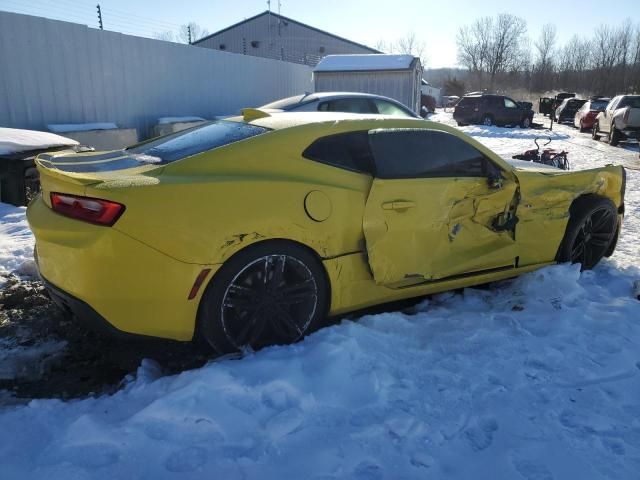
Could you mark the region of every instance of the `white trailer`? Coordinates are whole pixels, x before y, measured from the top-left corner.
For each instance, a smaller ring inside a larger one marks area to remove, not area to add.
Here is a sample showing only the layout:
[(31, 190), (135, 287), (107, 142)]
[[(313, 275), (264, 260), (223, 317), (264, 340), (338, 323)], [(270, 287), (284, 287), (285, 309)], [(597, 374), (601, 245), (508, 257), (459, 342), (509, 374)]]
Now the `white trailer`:
[(416, 113), (420, 113), (422, 66), (419, 58), (409, 55), (375, 54), (358, 54), (356, 55), (328, 55), (321, 60), (313, 71), (316, 92), (324, 92), (333, 91), (370, 93), (390, 97), (402, 103)]

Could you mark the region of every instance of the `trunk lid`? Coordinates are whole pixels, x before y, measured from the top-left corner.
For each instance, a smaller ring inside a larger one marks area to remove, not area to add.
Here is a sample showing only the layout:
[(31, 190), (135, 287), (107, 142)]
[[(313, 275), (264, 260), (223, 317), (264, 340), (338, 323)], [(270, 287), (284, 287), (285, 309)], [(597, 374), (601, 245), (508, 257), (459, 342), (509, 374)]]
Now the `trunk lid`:
[(40, 177), (40, 182), (44, 200), (50, 207), (50, 192), (56, 192), (83, 195), (87, 187), (106, 182), (138, 178), (142, 179), (145, 173), (162, 168), (159, 158), (147, 155), (128, 152), (127, 149), (107, 152), (91, 152), (74, 154), (67, 152), (58, 154), (54, 153), (39, 154), (35, 160)]

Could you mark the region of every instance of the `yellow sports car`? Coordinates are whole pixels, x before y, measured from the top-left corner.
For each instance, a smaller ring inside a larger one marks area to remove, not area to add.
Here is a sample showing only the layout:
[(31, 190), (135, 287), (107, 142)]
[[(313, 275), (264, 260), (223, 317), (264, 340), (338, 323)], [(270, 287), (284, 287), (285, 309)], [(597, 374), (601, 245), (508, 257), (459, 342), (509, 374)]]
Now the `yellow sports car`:
[(450, 126), (418, 119), (336, 113), (272, 113), (247, 108), (241, 117), (216, 121), (115, 152), (41, 154), (37, 160), (43, 192), (28, 207), (28, 218), (36, 239), (36, 263), (54, 299), (82, 319), (121, 332), (187, 341), (200, 336), (221, 352), (296, 341), (317, 326), (322, 318), (378, 304), (511, 277), (556, 262), (579, 262), (588, 269), (613, 252), (622, 221), (625, 183), (624, 168), (616, 166), (569, 172), (524, 161), (507, 162), (478, 142)]

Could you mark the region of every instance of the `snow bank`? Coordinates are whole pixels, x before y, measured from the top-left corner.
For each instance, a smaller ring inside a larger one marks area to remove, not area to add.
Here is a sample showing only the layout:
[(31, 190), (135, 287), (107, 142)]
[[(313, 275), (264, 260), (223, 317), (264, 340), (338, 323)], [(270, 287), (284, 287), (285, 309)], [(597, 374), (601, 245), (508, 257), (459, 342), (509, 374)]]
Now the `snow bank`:
[(172, 377), (161, 377), (161, 367), (146, 361), (135, 379), (113, 396), (63, 403), (56, 401), (33, 401), (26, 407), (8, 407), (0, 415), (0, 460), (7, 478), (173, 478), (177, 474), (191, 478), (430, 478), (475, 479), (481, 470), (491, 479), (600, 478), (632, 479), (640, 467), (640, 434), (638, 394), (640, 386), (640, 303), (629, 296), (630, 279), (607, 263), (596, 271), (581, 274), (576, 266), (553, 266), (486, 290), (466, 289), (463, 294), (446, 293), (419, 305), (413, 312), (373, 315), (322, 330), (295, 346), (269, 348), (240, 360), (224, 360)]
[(186, 123), (190, 122), (207, 121), (204, 118), (196, 116), (184, 116), (182, 117), (162, 117), (158, 119), (158, 124), (160, 125), (172, 123)]
[(115, 123), (105, 122), (101, 122), (97, 123), (68, 124), (51, 124), (46, 126), (50, 131), (59, 133), (74, 132), (82, 131), (103, 130), (109, 130), (118, 128)]
[(19, 129), (5, 128), (0, 128), (0, 155), (5, 155), (9, 154), (54, 147), (78, 145), (77, 141), (54, 134), (53, 133)]
[(3, 277), (12, 272), (31, 274), (35, 274), (35, 265), (33, 261), (33, 253), (34, 239), (25, 217), (26, 207), (16, 207), (2, 203), (0, 203), (0, 287), (4, 282)]

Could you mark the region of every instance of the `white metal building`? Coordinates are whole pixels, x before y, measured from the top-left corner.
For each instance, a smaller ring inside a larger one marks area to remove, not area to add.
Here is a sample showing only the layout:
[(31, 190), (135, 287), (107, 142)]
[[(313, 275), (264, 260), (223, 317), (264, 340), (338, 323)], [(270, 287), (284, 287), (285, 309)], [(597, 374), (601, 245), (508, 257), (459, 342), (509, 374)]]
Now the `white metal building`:
[(268, 11), (262, 13), (207, 36), (193, 43), (197, 46), (254, 56), (276, 59), (313, 66), (317, 64), (322, 57), (333, 54), (368, 53), (381, 53), (377, 50), (360, 44), (278, 14)]
[(416, 113), (420, 111), (422, 68), (419, 58), (409, 55), (375, 54), (363, 55), (330, 55), (322, 59), (314, 69), (315, 92), (334, 91), (346, 91), (369, 93), (387, 96), (401, 102)]

